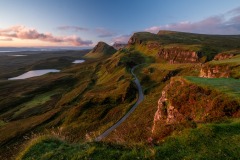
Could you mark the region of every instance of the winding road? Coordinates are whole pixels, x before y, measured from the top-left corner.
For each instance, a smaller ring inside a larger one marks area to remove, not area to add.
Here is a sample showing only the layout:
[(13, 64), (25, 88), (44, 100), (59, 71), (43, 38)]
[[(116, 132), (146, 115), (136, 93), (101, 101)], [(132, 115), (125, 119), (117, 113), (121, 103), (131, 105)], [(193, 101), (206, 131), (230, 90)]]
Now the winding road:
[(100, 141), (107, 136), (114, 130), (129, 117), (129, 116), (136, 108), (143, 100), (144, 99), (144, 95), (142, 89), (142, 88), (139, 81), (137, 77), (134, 73), (134, 70), (140, 65), (136, 65), (138, 66), (134, 66), (131, 70), (131, 73), (134, 77), (135, 78), (134, 81), (137, 87), (138, 91), (138, 99), (137, 101), (129, 111), (115, 124), (108, 129), (103, 133), (97, 137), (96, 136), (95, 141)]

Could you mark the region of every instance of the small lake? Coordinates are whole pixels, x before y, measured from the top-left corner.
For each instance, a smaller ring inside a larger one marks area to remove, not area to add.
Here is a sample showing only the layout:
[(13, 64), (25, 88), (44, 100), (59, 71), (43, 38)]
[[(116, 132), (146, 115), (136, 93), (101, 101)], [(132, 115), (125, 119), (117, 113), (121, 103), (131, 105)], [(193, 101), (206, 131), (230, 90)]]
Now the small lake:
[(19, 55), (8, 55), (10, 56), (17, 57), (21, 57), (26, 56), (28, 55), (23, 55), (17, 54)]
[(33, 77), (39, 76), (52, 72), (60, 72), (60, 70), (52, 69), (44, 69), (42, 70), (32, 70), (25, 73), (21, 75), (16, 77), (10, 78), (7, 80), (16, 80), (25, 79)]
[(84, 60), (76, 60), (71, 63), (77, 64), (78, 63), (82, 63), (86, 61)]

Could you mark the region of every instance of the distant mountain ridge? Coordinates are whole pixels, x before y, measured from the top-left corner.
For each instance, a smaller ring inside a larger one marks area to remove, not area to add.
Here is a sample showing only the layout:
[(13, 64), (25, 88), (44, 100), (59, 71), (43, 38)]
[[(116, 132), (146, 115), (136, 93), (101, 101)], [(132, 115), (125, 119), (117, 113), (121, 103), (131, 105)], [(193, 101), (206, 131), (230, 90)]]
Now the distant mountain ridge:
[(157, 34), (146, 32), (140, 32), (134, 33), (132, 37), (128, 41), (129, 48), (134, 48), (143, 53), (147, 55), (157, 56), (161, 59), (169, 62), (170, 63), (182, 63), (191, 62), (189, 63), (205, 62), (213, 59), (215, 55), (219, 53), (234, 50), (240, 50), (240, 45), (239, 43), (240, 39), (240, 35), (210, 35), (190, 33), (171, 31), (160, 30)]

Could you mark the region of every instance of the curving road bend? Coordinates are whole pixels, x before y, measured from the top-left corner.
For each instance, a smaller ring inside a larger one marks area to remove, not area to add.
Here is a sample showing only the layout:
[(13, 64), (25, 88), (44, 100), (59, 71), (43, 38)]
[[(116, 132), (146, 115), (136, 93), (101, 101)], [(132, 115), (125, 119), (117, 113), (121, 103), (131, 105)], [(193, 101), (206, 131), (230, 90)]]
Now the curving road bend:
[(138, 99), (137, 101), (129, 111), (115, 124), (108, 129), (103, 133), (97, 137), (96, 136), (95, 141), (100, 141), (107, 136), (114, 130), (123, 122), (129, 117), (129, 116), (136, 108), (143, 100), (144, 99), (144, 95), (142, 89), (142, 88), (139, 81), (137, 77), (134, 73), (134, 70), (140, 65), (136, 65), (138, 66), (134, 66), (131, 70), (131, 73), (134, 77), (134, 81), (137, 87), (138, 91)]

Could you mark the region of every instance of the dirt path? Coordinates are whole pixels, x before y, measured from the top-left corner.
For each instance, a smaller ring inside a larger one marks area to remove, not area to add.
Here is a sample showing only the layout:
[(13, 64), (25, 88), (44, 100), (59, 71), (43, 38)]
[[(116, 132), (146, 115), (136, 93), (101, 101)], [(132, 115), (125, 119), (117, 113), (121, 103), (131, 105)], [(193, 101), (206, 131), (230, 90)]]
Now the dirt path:
[(126, 115), (125, 115), (115, 124), (108, 129), (103, 133), (97, 137), (96, 136), (95, 141), (100, 141), (107, 136), (114, 130), (123, 122), (124, 122), (135, 109), (143, 100), (144, 99), (144, 95), (142, 89), (142, 88), (138, 79), (134, 73), (135, 68), (139, 66), (138, 64), (137, 66), (136, 66), (131, 69), (131, 73), (134, 77), (135, 78), (134, 81), (137, 87), (138, 91), (138, 99), (137, 101), (132, 108), (128, 111)]

